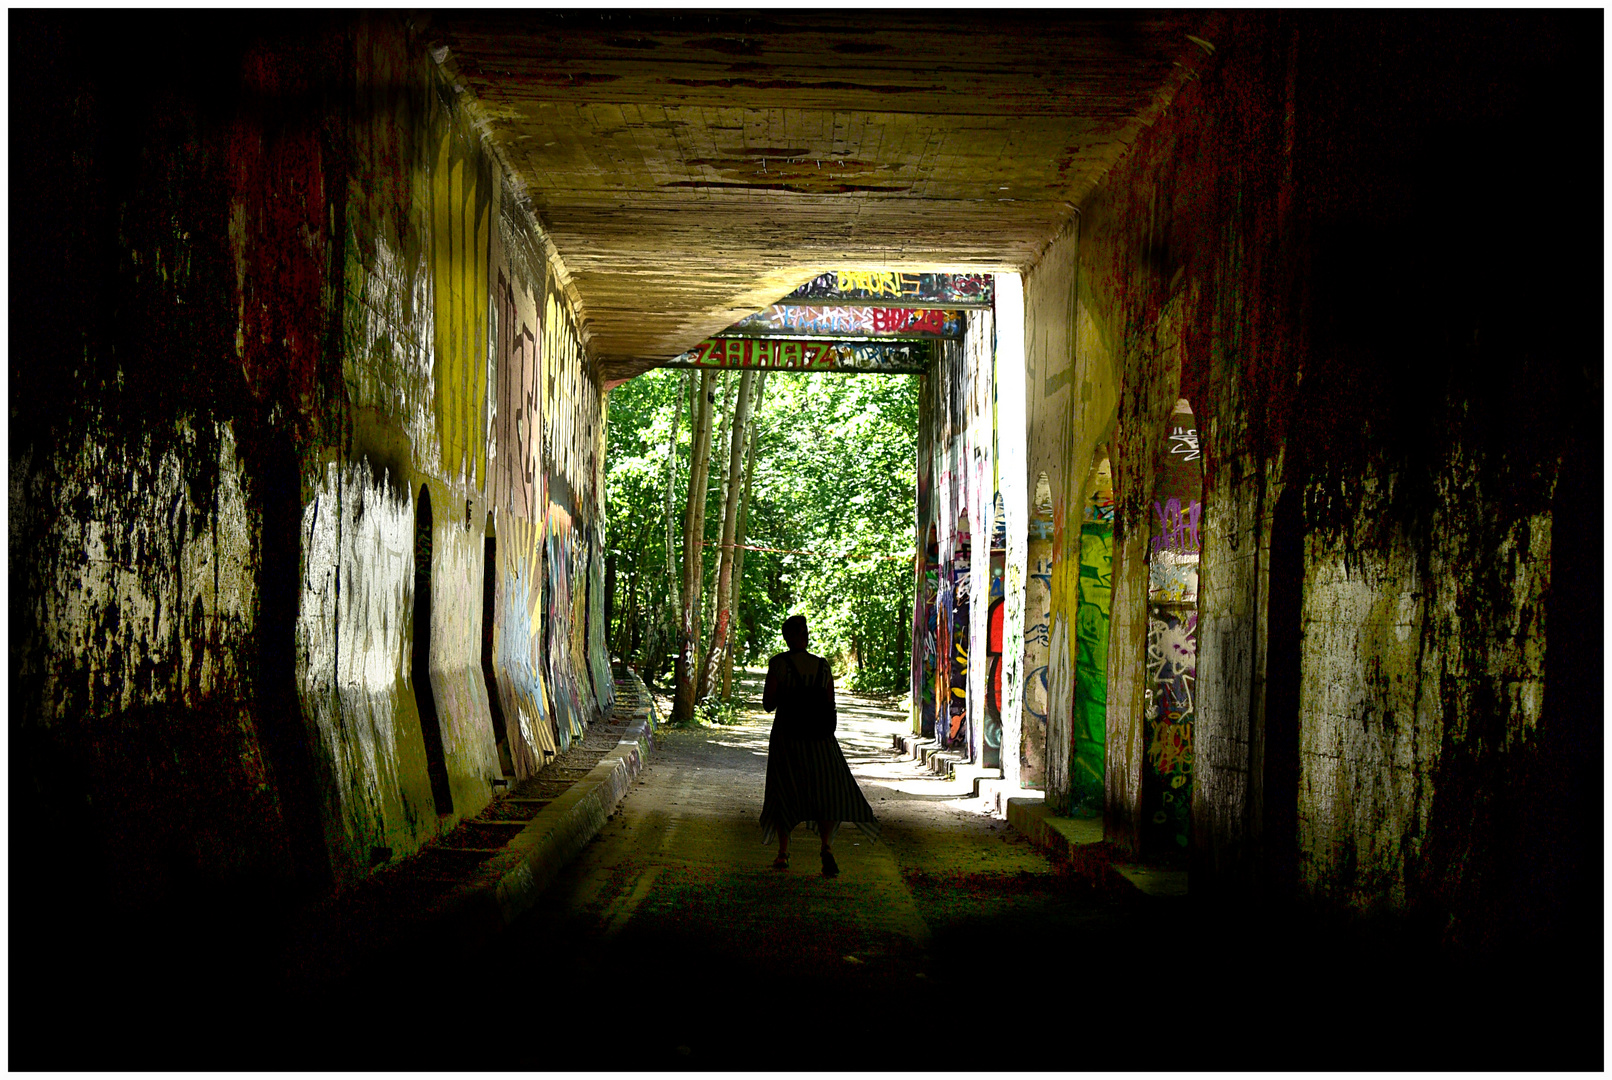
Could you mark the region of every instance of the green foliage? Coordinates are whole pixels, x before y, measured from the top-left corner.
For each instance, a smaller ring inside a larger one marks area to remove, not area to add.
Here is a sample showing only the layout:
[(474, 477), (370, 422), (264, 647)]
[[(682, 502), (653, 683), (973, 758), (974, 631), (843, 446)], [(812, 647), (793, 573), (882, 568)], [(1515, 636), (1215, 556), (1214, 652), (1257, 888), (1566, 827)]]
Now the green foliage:
[(742, 721), (742, 709), (738, 702), (714, 696), (696, 705), (695, 710), (698, 722), (723, 726), (738, 724)]
[(759, 646), (752, 660), (782, 647), (781, 624), (789, 614), (805, 614), (811, 629), (812, 650), (832, 658), (843, 682), (859, 690), (892, 690), (905, 685), (910, 670), (911, 560), (880, 557), (912, 553), (913, 546), (918, 381), (916, 377), (812, 373), (769, 378), (750, 531), (752, 545), (811, 551), (813, 555), (771, 554), (747, 556), (774, 562), (778, 594), (753, 612), (751, 641)]
[[(611, 391), (608, 402), (606, 491), (607, 505), (607, 553), (616, 561), (617, 593), (609, 639), (617, 655), (638, 656), (657, 613), (666, 619), (675, 603), (676, 579), (668, 580), (664, 504), (666, 473), (669, 456), (677, 471), (673, 491), (674, 545), (680, 547), (682, 510), (686, 492), (690, 435), (683, 372), (660, 370), (629, 381)], [(668, 447), (675, 411), (684, 413), (678, 426), (676, 447)], [(646, 674), (652, 678), (664, 671), (664, 662), (646, 664)], [(681, 566), (681, 550), (673, 550), (673, 566)]]
[[(904, 688), (909, 674), (918, 376), (770, 372), (760, 407), (756, 469), (746, 542), (753, 547), (788, 549), (812, 554), (748, 551), (735, 630), (736, 661), (752, 664), (784, 648), (780, 630), (786, 616), (803, 613), (811, 626), (811, 649), (832, 659), (841, 685), (872, 692)], [(611, 638), (618, 652), (633, 653), (641, 642), (623, 642), (621, 632), (633, 587), (643, 610), (667, 594), (665, 546), (664, 493), (667, 442), (674, 408), (685, 410), (678, 433), (678, 472), (674, 495), (674, 544), (680, 546), (689, 457), (689, 421), (683, 372), (658, 369), (623, 384), (610, 394), (607, 472), (609, 547), (617, 559), (617, 624)], [(708, 589), (716, 573), (722, 516), (721, 499), (727, 448), (713, 445), (704, 552)], [(732, 390), (725, 398), (719, 389), (718, 407), (732, 409)], [(674, 551), (674, 565), (681, 567), (682, 551)]]

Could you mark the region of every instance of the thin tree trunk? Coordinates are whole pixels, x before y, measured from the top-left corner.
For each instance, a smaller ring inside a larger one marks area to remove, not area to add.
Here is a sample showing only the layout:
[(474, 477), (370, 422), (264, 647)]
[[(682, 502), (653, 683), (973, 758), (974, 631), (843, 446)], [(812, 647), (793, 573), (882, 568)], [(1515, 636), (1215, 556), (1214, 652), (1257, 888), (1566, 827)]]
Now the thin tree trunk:
[(710, 646), (702, 661), (700, 685), (703, 697), (709, 697), (715, 690), (728, 640), (731, 615), (732, 577), (734, 558), (734, 538), (737, 526), (740, 486), (747, 430), (750, 420), (751, 402), (756, 372), (747, 369), (742, 376), (732, 420), (729, 459), (725, 488), (726, 492), (722, 537), (719, 549), (716, 589), (716, 606)]
[(763, 369), (758, 373), (751, 400), (748, 439), (749, 444), (744, 476), (744, 485), (735, 535), (731, 598), (730, 602), (734, 629), (730, 632), (727, 646), (722, 658), (722, 698), (731, 700), (733, 663), (737, 624), (740, 615), (748, 515), (755, 472), (760, 409), (767, 372)]
[[(677, 447), (678, 428), (683, 412), (680, 401), (674, 414), (668, 451), (667, 473), (664, 497), (665, 532), (665, 549), (668, 592), (677, 587), (672, 584), (677, 578), (673, 550), (673, 503), (678, 454)], [(686, 372), (685, 383), (692, 387), (694, 379), (694, 372)], [(677, 604), (681, 604), (680, 588), (677, 594)]]
[[(715, 415), (720, 426), (711, 444), (713, 451), (724, 448), (728, 445), (728, 434), (733, 416), (732, 371), (724, 371), (722, 375), (722, 393), (715, 407)], [(705, 584), (705, 590), (701, 599), (701, 626), (714, 626), (714, 610), (716, 573), (711, 573)], [(716, 481), (719, 486), (718, 505), (722, 507), (725, 518), (727, 501), (727, 472), (725, 468)], [(709, 662), (708, 658), (701, 658), (698, 699), (702, 700), (708, 695), (706, 674)]]
[[(645, 519), (641, 525), (628, 553), (633, 562), (628, 581), (626, 602), (617, 604), (622, 617), (608, 629), (608, 637), (616, 643), (615, 653), (625, 660), (633, 656), (632, 631), (637, 614), (637, 588), (640, 571), (639, 554), (642, 550), (651, 522)], [(613, 592), (607, 574), (607, 595)]]
[(685, 392), (679, 394), (674, 414), (667, 454), (666, 482), (664, 492), (664, 550), (666, 563), (665, 574), (658, 589), (650, 590), (656, 598), (646, 631), (641, 666), (646, 674), (646, 681), (653, 683), (658, 676), (667, 646), (675, 637), (675, 620), (681, 608), (681, 590), (674, 555), (673, 511), (678, 452), (677, 437), (685, 401), (692, 407), (692, 389), (696, 380), (694, 372), (685, 372), (683, 378)]
[(676, 669), (672, 722), (683, 723), (692, 719), (697, 687), (695, 681), (703, 571), (702, 551), (715, 374), (704, 370), (701, 374), (698, 404), (692, 431), (693, 440), (687, 505), (684, 526), (684, 571), (682, 577), (682, 604), (680, 634), (680, 648)]

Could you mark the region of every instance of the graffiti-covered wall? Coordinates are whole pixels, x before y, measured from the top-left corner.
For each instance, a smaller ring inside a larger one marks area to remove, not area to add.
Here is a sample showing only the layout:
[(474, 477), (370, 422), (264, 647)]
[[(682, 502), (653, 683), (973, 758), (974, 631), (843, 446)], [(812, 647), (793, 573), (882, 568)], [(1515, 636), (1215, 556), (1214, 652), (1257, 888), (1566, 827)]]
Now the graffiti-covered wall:
[[(1027, 473), (1037, 484), (1046, 476), (1046, 495), (1040, 523), (1032, 527), (1029, 559), (1032, 565), (1026, 617), (1026, 672), (1043, 668), (1045, 731), (1041, 761), (1026, 742), (1027, 770), (1042, 769), (1048, 802), (1063, 811), (1094, 813), (1090, 798), (1093, 766), (1101, 773), (1115, 755), (1091, 752), (1089, 745), (1076, 755), (1078, 724), (1089, 742), (1090, 716), (1076, 704), (1104, 696), (1091, 682), (1091, 669), (1079, 670), (1082, 630), (1082, 598), (1091, 590), (1083, 565), (1089, 546), (1084, 530), (1091, 472), (1112, 430), (1118, 402), (1118, 375), (1110, 355), (1077, 293), (1077, 247), (1081, 220), (1077, 218), (1053, 240), (1041, 260), (1024, 275), (1024, 330), (1026, 381)], [(1040, 699), (1035, 680), (1028, 684), (1026, 703)], [(1026, 714), (1026, 734), (1039, 731), (1041, 722)]]
[[(37, 22), (21, 29), (52, 103), (42, 111), (20, 190), (34, 208), (23, 237), (41, 254), (18, 299), (74, 313), (52, 338), (25, 331), (14, 343), (33, 358), (12, 375), (32, 406), (13, 426), (11, 563), (19, 620), (13, 624), (23, 770), (48, 812), (136, 903), (229, 880), (330, 889), (409, 853), (488, 802), (506, 752), (518, 774), (533, 772), (559, 745), (550, 668), (560, 662), (570, 714), (586, 724), (608, 706), (609, 681), (599, 629), (601, 395), (568, 321), (551, 365), (541, 355), (551, 276), (534, 238), (538, 225), (506, 195), (501, 169), (408, 21), (386, 15), (303, 20), (264, 15), (217, 15), (217, 55), (182, 78), (129, 66), (173, 31), (163, 20)], [(483, 664), (485, 619), (495, 622), (493, 658)], [(82, 295), (69, 309), (54, 300), (62, 288)], [(40, 364), (63, 376), (34, 384)]]
[(938, 361), (927, 381), (921, 405), (927, 456), (919, 465), (927, 474), (929, 521), (921, 539), (926, 578), (924, 594), (930, 594), (929, 575), (933, 577), (933, 599), (926, 614), (924, 638), (914, 644), (915, 653), (923, 649), (921, 703), (932, 703), (934, 737), (942, 744), (978, 756), (986, 669), (971, 664), (970, 642), (984, 642), (986, 611), (972, 603), (975, 592), (984, 590), (989, 554), (989, 534), (976, 527), (975, 518), (991, 513), (989, 460), (991, 379), (989, 364), (979, 366), (981, 341), (989, 342), (989, 313), (970, 310), (965, 316), (974, 346), (955, 340), (941, 342)]
[(546, 635), (556, 726), (563, 746), (582, 735), (587, 725), (609, 708), (612, 688), (602, 637), (603, 559), (602, 481), (603, 433), (601, 397), (581, 349), (574, 321), (557, 289), (551, 289), (547, 300), (544, 341), (545, 459), (549, 471), (547, 536), (548, 596)]
[[(1538, 932), (1572, 905), (1598, 858), (1542, 806), (1584, 800), (1592, 782), (1577, 751), (1592, 742), (1573, 694), (1600, 695), (1578, 676), (1586, 616), (1551, 586), (1566, 574), (1599, 574), (1585, 548), (1566, 549), (1599, 428), (1576, 396), (1596, 397), (1572, 356), (1597, 349), (1567, 321), (1533, 319), (1537, 305), (1563, 310), (1572, 253), (1542, 231), (1502, 226), (1480, 240), (1467, 225), (1485, 211), (1462, 192), (1478, 127), (1528, 117), (1533, 93), (1577, 69), (1575, 37), (1564, 20), (1543, 24), (1521, 51), (1501, 20), (1468, 19), (1455, 34), (1416, 20), (1253, 14), (1230, 19), (1200, 71), (1081, 208), (1077, 297), (1069, 312), (1077, 356), (1111, 357), (1122, 387), (1113, 442), (1114, 520), (1106, 696), (1108, 829), (1112, 839), (1137, 844), (1156, 825), (1179, 847), (1184, 824), (1162, 795), (1189, 789), (1193, 890), (1260, 888), (1365, 910), (1424, 915), (1456, 940)], [(1171, 449), (1192, 432), (1201, 451), (1202, 501), (1157, 496)], [(1518, 267), (1503, 304), (1492, 303), (1492, 266)], [(1349, 282), (1373, 281), (1369, 316), (1350, 297)], [(1195, 613), (1189, 607), (1192, 545), (1199, 545)], [(1183, 397), (1196, 417), (1191, 429), (1171, 417)]]
[(1104, 805), (1108, 740), (1107, 689), (1111, 612), (1114, 513), (1112, 480), (1109, 460), (1105, 455), (1093, 466), (1088, 497), (1081, 517), (1079, 597), (1076, 622), (1076, 681), (1071, 743), (1070, 800), (1072, 809), (1094, 814)]

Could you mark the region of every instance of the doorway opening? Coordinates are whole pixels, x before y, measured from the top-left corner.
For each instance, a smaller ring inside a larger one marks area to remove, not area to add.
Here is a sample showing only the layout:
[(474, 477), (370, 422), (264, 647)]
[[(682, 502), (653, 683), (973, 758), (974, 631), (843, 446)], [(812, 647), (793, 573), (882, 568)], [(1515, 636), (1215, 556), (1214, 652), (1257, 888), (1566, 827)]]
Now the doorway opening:
[(1143, 737), (1146, 749), (1142, 781), (1142, 843), (1144, 851), (1157, 856), (1184, 855), (1190, 850), (1198, 606), (1202, 473), (1198, 434), (1189, 401), (1177, 400), (1159, 456), (1151, 512), (1149, 551), (1147, 670)]
[(453, 801), (447, 773), (439, 717), (430, 677), (430, 653), (432, 622), (432, 570), (433, 526), (431, 501), (428, 488), (422, 484), (416, 504), (415, 565), (415, 592), (412, 624), (414, 648), (411, 672), (435, 809), (439, 817), (453, 814)]
[(1048, 671), (1050, 658), (1054, 516), (1050, 477), (1041, 470), (1033, 488), (1029, 508), (1024, 619), (1024, 683), (1020, 745), (1021, 768), (1020, 785), (1025, 788), (1046, 789), (1048, 722)]
[(497, 554), (493, 515), (488, 512), (484, 540), (484, 566), (481, 617), (482, 621), (481, 664), (489, 702), (489, 706), (500, 770), (506, 787), (516, 778), (516, 772), (510, 747), (508, 725), (501, 701), (494, 661), (497, 605)]

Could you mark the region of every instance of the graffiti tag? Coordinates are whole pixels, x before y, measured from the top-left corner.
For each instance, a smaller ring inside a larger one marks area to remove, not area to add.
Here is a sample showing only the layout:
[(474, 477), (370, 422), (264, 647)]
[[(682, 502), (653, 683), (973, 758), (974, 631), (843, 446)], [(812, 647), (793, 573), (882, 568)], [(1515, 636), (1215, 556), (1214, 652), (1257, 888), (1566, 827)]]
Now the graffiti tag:
[(1168, 452), (1172, 455), (1181, 455), (1184, 461), (1196, 461), (1200, 458), (1198, 433), (1196, 429), (1187, 429), (1177, 426), (1169, 437), (1170, 448)]
[(902, 307), (774, 305), (736, 322), (724, 334), (734, 336), (780, 336), (802, 334), (854, 337), (959, 338), (963, 336), (964, 319), (961, 311), (932, 308), (908, 308)]
[(818, 276), (785, 298), (783, 303), (818, 302), (862, 302), (921, 305), (936, 304), (990, 307), (994, 298), (994, 277), (989, 274), (912, 273), (889, 271), (831, 271)]
[(1151, 553), (1156, 555), (1163, 551), (1184, 554), (1200, 552), (1199, 523), (1202, 509), (1201, 502), (1192, 499), (1186, 507), (1182, 507), (1180, 499), (1172, 496), (1161, 505), (1157, 500), (1153, 504), (1160, 533), (1153, 537), (1151, 543)]
[(899, 342), (848, 343), (737, 337), (709, 339), (668, 362), (665, 366), (687, 368), (851, 371), (874, 371), (884, 373), (920, 373), (927, 370), (932, 347), (926, 344)]

